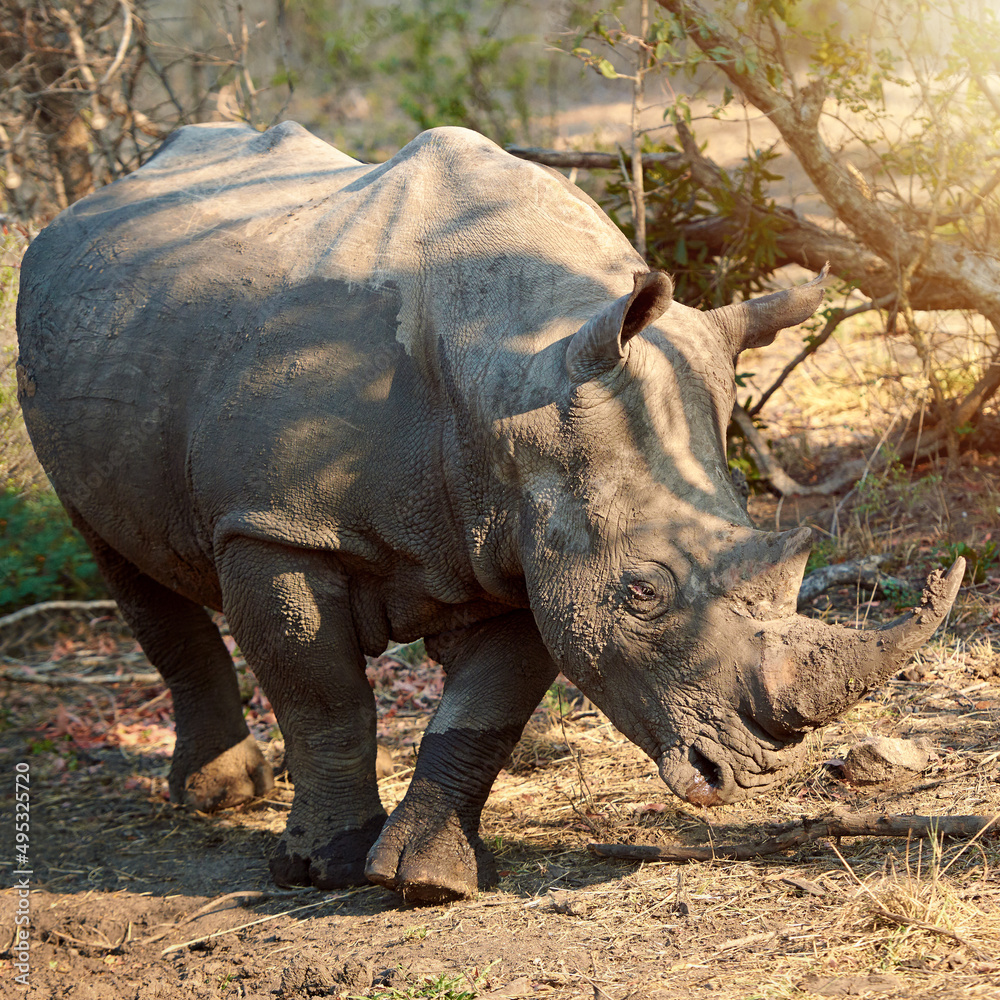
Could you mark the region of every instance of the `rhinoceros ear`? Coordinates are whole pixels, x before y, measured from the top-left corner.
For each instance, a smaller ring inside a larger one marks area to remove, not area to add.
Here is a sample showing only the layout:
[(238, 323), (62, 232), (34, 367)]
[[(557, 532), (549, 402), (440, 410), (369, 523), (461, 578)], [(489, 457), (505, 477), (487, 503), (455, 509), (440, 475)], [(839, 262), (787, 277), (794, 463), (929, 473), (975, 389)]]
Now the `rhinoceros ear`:
[(624, 355), (624, 344), (666, 311), (672, 300), (673, 282), (662, 270), (635, 273), (633, 290), (629, 295), (622, 296), (589, 320), (571, 337), (567, 350), (566, 366), (571, 378), (576, 384), (588, 381), (617, 365)]
[(780, 330), (802, 323), (816, 311), (823, 299), (825, 283), (830, 265), (826, 264), (818, 276), (808, 283), (757, 298), (711, 310), (707, 314), (722, 332), (730, 345), (734, 360), (743, 350), (769, 345)]

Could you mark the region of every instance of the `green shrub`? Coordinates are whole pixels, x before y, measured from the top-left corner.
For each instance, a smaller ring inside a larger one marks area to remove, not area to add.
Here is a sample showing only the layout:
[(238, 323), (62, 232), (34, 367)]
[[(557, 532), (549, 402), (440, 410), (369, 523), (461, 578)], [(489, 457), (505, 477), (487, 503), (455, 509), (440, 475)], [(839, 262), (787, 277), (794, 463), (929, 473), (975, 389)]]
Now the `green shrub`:
[(1000, 569), (1000, 544), (994, 541), (985, 541), (977, 549), (964, 542), (948, 544), (937, 552), (938, 565), (947, 570), (959, 556), (966, 559), (966, 567), (964, 581), (967, 585), (976, 585), (986, 581), (987, 575)]
[(93, 599), (106, 597), (107, 593), (92, 555), (84, 540), (73, 527), (55, 495), (41, 487), (20, 491), (9, 487), (0, 492), (0, 615), (25, 606), (49, 600), (68, 599)]

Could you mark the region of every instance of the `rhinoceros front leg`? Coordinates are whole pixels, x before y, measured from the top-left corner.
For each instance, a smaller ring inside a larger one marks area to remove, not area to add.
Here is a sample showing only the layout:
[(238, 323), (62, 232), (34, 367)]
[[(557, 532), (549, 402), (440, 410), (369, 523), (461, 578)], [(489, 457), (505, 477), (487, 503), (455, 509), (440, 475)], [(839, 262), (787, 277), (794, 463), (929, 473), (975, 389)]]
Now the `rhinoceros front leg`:
[(407, 901), (440, 902), (467, 897), (496, 882), (494, 859), (479, 837), (480, 815), (495, 778), (507, 760), (531, 714), (558, 672), (546, 651), (530, 613), (518, 611), (449, 635), (447, 647), (435, 651), (445, 664), (447, 677), (441, 703), (421, 742), (415, 771), (406, 795), (389, 820), (368, 857), (367, 878), (399, 891)]
[(272, 876), (281, 885), (312, 885), (326, 889), (364, 883), (364, 859), (386, 820), (376, 784), (375, 702), (351, 620), (346, 579), (333, 556), (241, 538), (228, 543), (219, 560), (224, 606), (232, 632), (272, 704), (286, 742), (286, 758), (295, 783), (295, 794), (284, 832), (270, 861)]
[(73, 521), (85, 536), (110, 591), (143, 650), (170, 689), (174, 707), (177, 738), (168, 779), (171, 800), (204, 811), (229, 807), (263, 794), (273, 786), (272, 771), (246, 727), (233, 662), (217, 628), (204, 608), (152, 580), (98, 537), (77, 515)]

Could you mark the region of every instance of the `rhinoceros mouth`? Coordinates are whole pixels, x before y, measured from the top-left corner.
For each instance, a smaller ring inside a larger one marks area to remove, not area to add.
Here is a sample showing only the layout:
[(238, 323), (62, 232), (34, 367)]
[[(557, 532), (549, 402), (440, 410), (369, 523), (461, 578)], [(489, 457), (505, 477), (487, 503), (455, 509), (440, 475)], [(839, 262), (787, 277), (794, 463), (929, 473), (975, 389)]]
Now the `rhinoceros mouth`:
[(657, 762), (661, 778), (675, 795), (694, 805), (712, 806), (734, 802), (765, 790), (782, 780), (796, 766), (804, 746), (798, 741), (787, 743), (771, 738), (760, 740), (756, 751), (747, 758), (745, 746), (742, 753), (725, 741), (718, 743), (701, 735), (686, 744), (675, 745), (660, 756)]

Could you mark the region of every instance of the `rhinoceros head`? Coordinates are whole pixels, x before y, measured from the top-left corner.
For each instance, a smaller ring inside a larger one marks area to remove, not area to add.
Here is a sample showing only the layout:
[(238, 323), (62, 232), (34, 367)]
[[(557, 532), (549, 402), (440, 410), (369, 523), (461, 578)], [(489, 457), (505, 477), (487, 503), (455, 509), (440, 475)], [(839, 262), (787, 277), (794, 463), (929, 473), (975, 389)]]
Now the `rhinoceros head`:
[(535, 410), (531, 429), (517, 436), (531, 459), (522, 466), (528, 509), (522, 517), (522, 556), (532, 608), (548, 647), (564, 672), (606, 712), (616, 726), (655, 760), (665, 783), (684, 800), (707, 805), (732, 801), (773, 784), (796, 765), (804, 735), (831, 720), (886, 679), (929, 637), (950, 609), (964, 566), (931, 576), (919, 607), (888, 625), (866, 631), (831, 625), (796, 615), (796, 599), (811, 543), (809, 528), (777, 533), (755, 529), (732, 483), (725, 452), (725, 433), (735, 398), (734, 363), (741, 350), (770, 343), (780, 329), (800, 323), (814, 312), (822, 297), (821, 280), (741, 304), (702, 313), (671, 301), (671, 280), (660, 272), (636, 274), (634, 290), (597, 313), (565, 341), (562, 376), (568, 385), (554, 404)]

